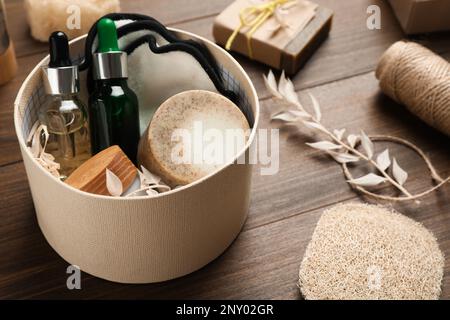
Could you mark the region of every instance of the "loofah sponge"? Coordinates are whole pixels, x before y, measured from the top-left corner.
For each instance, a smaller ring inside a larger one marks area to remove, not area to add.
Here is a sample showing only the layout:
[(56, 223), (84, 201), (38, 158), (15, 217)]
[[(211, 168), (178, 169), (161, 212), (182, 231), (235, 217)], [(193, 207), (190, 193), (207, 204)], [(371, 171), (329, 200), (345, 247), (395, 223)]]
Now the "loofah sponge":
[(441, 282), (443, 275), (444, 258), (433, 235), (420, 224), (392, 210), (383, 207), (364, 204), (340, 204), (324, 212), (318, 223), (301, 264), (299, 274), (299, 287), (305, 299), (438, 299), (441, 291)]
[[(30, 26), (32, 35), (35, 39), (46, 42), (52, 32), (57, 30), (65, 32), (71, 40), (88, 32), (91, 26), (101, 17), (106, 14), (120, 11), (120, 5), (119, 0), (25, 0), (25, 6), (27, 13), (28, 22)], [(79, 22), (79, 28), (76, 28)]]

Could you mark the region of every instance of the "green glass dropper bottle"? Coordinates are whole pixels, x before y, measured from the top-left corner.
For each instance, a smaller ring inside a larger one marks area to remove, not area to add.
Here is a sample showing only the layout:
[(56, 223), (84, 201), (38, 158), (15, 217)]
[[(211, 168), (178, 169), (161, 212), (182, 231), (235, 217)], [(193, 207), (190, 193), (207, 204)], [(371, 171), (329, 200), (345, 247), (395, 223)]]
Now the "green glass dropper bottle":
[(89, 105), (90, 125), (92, 153), (95, 154), (113, 145), (119, 145), (132, 162), (136, 163), (138, 141), (140, 137), (139, 120), (138, 100), (135, 93), (128, 87), (127, 80), (128, 76), (127, 69), (127, 57), (126, 53), (119, 50), (118, 45), (116, 26), (112, 20), (105, 18), (99, 21), (97, 25), (99, 48), (98, 52), (93, 55), (93, 66), (94, 90), (89, 98)]

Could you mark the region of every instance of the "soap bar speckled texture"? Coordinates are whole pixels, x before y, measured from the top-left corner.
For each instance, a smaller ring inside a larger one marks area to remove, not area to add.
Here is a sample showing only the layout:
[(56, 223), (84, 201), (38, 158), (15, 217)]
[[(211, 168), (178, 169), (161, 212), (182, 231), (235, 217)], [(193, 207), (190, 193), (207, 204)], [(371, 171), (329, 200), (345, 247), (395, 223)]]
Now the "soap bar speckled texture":
[[(235, 104), (223, 96), (213, 92), (201, 90), (192, 90), (175, 95), (164, 102), (157, 110), (149, 126), (140, 141), (138, 153), (138, 160), (141, 165), (158, 175), (168, 184), (172, 187), (189, 184), (219, 169), (236, 157), (237, 153), (242, 151), (248, 139), (249, 131), (249, 125), (244, 115)], [(223, 154), (211, 153), (212, 157), (217, 156), (219, 161), (215, 162), (209, 161), (205, 156), (208, 150), (223, 150)], [(236, 143), (228, 140), (228, 134), (235, 134)], [(228, 142), (234, 143), (233, 148), (228, 148)]]

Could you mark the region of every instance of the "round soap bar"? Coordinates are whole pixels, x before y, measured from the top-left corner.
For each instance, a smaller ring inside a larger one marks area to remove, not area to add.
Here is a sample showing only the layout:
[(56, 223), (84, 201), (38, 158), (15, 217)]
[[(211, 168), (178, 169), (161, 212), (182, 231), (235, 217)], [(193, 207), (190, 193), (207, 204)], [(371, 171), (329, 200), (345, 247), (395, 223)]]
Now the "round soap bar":
[(235, 104), (220, 94), (201, 90), (192, 90), (183, 92), (173, 96), (167, 100), (158, 108), (151, 121), (139, 144), (138, 157), (139, 163), (152, 172), (158, 175), (168, 184), (172, 187), (189, 184), (217, 170), (232, 161), (244, 148), (247, 142), (250, 131), (248, 122), (243, 114)]

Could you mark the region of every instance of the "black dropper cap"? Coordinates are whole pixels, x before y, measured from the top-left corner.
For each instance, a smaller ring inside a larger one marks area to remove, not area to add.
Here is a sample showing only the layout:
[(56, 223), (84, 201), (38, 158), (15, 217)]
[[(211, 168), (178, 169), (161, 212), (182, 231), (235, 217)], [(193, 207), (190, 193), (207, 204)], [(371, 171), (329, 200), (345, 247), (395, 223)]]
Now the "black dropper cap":
[(49, 38), (50, 61), (48, 66), (51, 68), (68, 67), (73, 65), (70, 58), (69, 50), (68, 39), (65, 33), (61, 31), (56, 31), (51, 34)]
[(49, 38), (50, 58), (48, 66), (43, 66), (43, 78), (45, 90), (47, 94), (52, 95), (73, 94), (79, 92), (80, 85), (79, 78), (78, 66), (72, 64), (70, 57), (69, 50), (68, 39), (65, 33), (60, 31), (58, 31), (51, 34)]

